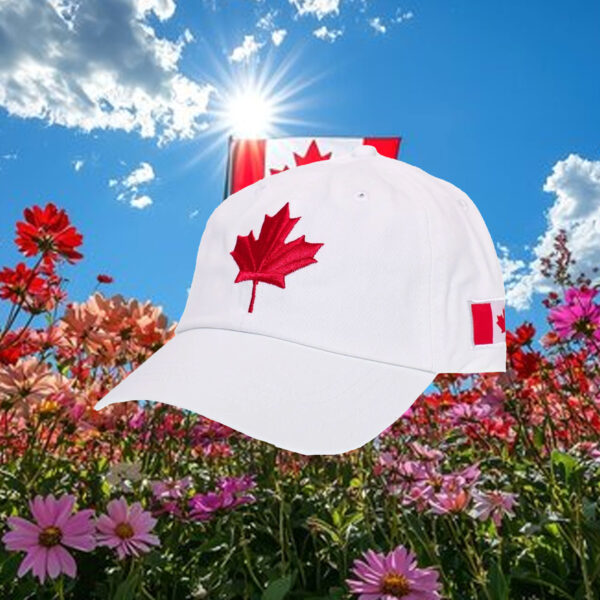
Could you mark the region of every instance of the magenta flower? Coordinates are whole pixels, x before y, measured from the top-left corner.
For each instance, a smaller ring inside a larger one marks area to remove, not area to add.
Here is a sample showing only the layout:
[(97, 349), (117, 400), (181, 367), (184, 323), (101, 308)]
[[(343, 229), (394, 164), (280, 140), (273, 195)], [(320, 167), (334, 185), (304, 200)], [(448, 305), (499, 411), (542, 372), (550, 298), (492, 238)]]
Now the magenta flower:
[(215, 492), (209, 492), (204, 494), (196, 494), (190, 499), (189, 504), (191, 511), (190, 516), (194, 519), (202, 521), (210, 520), (215, 512), (224, 508), (225, 506), (225, 498), (223, 494)]
[(434, 568), (418, 568), (414, 553), (399, 545), (395, 550), (385, 554), (370, 550), (363, 554), (364, 559), (355, 559), (352, 571), (356, 579), (350, 579), (346, 580), (351, 592), (359, 595), (359, 600), (392, 600), (396, 599), (411, 600), (440, 600), (438, 574)]
[(129, 555), (137, 556), (141, 553), (150, 552), (150, 546), (160, 546), (160, 539), (155, 535), (150, 533), (156, 523), (156, 519), (148, 512), (144, 511), (140, 503), (136, 502), (129, 506), (124, 498), (120, 498), (109, 502), (107, 508), (107, 514), (100, 515), (96, 523), (98, 531), (97, 537), (99, 545), (115, 549), (119, 558), (122, 559)]
[(219, 480), (218, 485), (218, 490), (205, 493), (196, 494), (189, 500), (190, 512), (190, 516), (194, 519), (202, 521), (210, 520), (217, 511), (228, 509), (233, 509), (241, 505), (253, 503), (255, 499), (254, 495), (248, 492), (256, 486), (253, 476), (248, 475), (244, 475), (240, 477), (225, 477)]
[(64, 495), (57, 499), (52, 495), (45, 497), (37, 496), (29, 504), (35, 523), (15, 516), (7, 518), (11, 530), (2, 537), (7, 549), (11, 551), (24, 551), (26, 555), (20, 565), (17, 575), (22, 578), (30, 569), (42, 584), (47, 576), (55, 580), (62, 572), (72, 578), (76, 576), (76, 562), (66, 547), (88, 552), (95, 548), (94, 527), (92, 519), (93, 511), (88, 509), (72, 513), (76, 498), (71, 495)]
[(580, 338), (584, 337), (600, 339), (600, 306), (593, 301), (599, 290), (582, 287), (568, 289), (565, 293), (564, 304), (559, 305), (551, 310), (548, 318), (559, 337), (566, 339), (570, 337)]
[(239, 477), (224, 477), (219, 482), (219, 486), (223, 493), (231, 499), (228, 501), (229, 505), (233, 507), (251, 503), (255, 501), (255, 495), (246, 492), (253, 489), (256, 485), (253, 477), (249, 475), (244, 475)]
[(511, 493), (496, 491), (482, 492), (478, 491), (474, 491), (472, 495), (475, 503), (473, 510), (473, 516), (483, 521), (487, 520), (491, 517), (497, 528), (501, 526), (502, 519), (504, 515), (510, 518), (516, 516), (513, 509), (516, 504), (516, 495)]

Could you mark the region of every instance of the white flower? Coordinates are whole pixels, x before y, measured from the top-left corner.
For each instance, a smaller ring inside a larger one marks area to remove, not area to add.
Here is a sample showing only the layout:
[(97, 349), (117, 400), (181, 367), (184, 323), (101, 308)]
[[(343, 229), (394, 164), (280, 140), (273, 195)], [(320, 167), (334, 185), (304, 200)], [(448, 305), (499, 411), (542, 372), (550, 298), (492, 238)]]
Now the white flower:
[(133, 488), (132, 484), (142, 479), (141, 466), (140, 462), (127, 463), (123, 462), (112, 465), (106, 477), (107, 482), (111, 485), (118, 488), (124, 492), (131, 492)]

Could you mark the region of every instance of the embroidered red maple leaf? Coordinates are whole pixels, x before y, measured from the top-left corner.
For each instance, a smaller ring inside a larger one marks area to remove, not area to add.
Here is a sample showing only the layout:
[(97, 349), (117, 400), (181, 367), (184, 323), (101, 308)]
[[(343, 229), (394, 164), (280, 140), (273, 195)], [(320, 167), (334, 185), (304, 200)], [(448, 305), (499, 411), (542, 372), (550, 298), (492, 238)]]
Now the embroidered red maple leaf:
[(505, 333), (505, 309), (503, 309), (502, 314), (497, 315), (497, 321), (496, 321), (499, 328), (501, 329), (502, 333)]
[(302, 166), (311, 163), (330, 159), (332, 154), (331, 152), (327, 154), (321, 154), (315, 139), (314, 141), (313, 139), (308, 148), (307, 153), (303, 156), (294, 153), (294, 159), (297, 166)]
[(266, 215), (257, 240), (252, 230), (247, 236), (238, 236), (235, 247), (231, 254), (240, 269), (234, 283), (251, 280), (253, 284), (251, 297), (248, 312), (253, 312), (257, 284), (261, 281), (285, 289), (285, 276), (299, 269), (317, 262), (314, 256), (323, 244), (306, 242), (304, 235), (286, 244), (285, 240), (301, 217), (290, 218), (288, 202), (276, 214), (272, 216)]

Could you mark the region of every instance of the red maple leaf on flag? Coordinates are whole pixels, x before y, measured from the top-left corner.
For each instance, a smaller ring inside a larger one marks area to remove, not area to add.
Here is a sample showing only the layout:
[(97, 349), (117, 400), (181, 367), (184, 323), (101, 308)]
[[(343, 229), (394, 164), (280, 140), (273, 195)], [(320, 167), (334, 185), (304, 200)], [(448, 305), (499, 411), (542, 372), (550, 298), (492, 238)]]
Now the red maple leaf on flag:
[(270, 168), (270, 174), (273, 175), (289, 170), (289, 168), (286, 164), (283, 169), (278, 169)]
[(252, 230), (247, 236), (238, 236), (234, 250), (230, 253), (240, 269), (234, 283), (250, 280), (254, 281), (248, 312), (253, 313), (256, 289), (258, 282), (268, 283), (285, 289), (285, 276), (299, 269), (317, 262), (314, 256), (323, 244), (306, 242), (304, 235), (286, 244), (285, 239), (301, 217), (290, 218), (288, 202), (273, 216), (266, 215), (257, 240)]
[(315, 139), (310, 144), (308, 148), (307, 152), (303, 157), (295, 153), (294, 154), (294, 159), (296, 163), (296, 166), (302, 166), (311, 163), (330, 159), (332, 154), (331, 152), (327, 154), (321, 154)]
[(502, 314), (498, 315), (497, 320), (497, 324), (500, 329), (501, 329), (502, 333), (505, 333), (505, 311), (503, 308)]
[[(321, 154), (316, 140), (312, 140), (305, 155), (301, 156), (294, 152), (294, 159), (297, 167), (312, 163), (330, 159), (333, 153)], [(281, 169), (270, 168), (270, 174), (273, 175), (289, 170), (288, 164)]]

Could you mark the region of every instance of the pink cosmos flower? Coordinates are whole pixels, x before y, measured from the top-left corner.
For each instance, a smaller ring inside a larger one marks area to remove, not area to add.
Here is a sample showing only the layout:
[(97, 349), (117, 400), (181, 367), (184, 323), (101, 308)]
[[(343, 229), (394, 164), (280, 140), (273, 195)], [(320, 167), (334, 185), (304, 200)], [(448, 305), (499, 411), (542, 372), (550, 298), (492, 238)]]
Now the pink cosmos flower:
[(97, 537), (99, 545), (115, 549), (119, 558), (122, 559), (129, 555), (137, 556), (141, 553), (150, 552), (150, 546), (160, 546), (160, 539), (155, 535), (150, 533), (156, 523), (156, 519), (148, 512), (144, 511), (140, 503), (135, 501), (130, 507), (124, 497), (109, 502), (107, 508), (107, 514), (100, 515), (96, 524), (99, 533)]
[(597, 442), (584, 441), (579, 443), (574, 446), (573, 450), (590, 459), (597, 462), (600, 462), (600, 448)]
[(448, 410), (447, 415), (452, 425), (459, 425), (466, 421), (467, 422), (474, 422), (478, 423), (482, 419), (488, 417), (492, 414), (492, 410), (491, 406), (481, 401), (475, 404), (465, 403), (457, 403)]
[(190, 510), (190, 516), (194, 519), (202, 521), (210, 520), (217, 511), (225, 509), (232, 509), (244, 504), (249, 504), (255, 502), (255, 496), (248, 492), (256, 486), (253, 476), (248, 475), (244, 475), (239, 477), (225, 477), (219, 480), (218, 485), (218, 490), (194, 495), (189, 502)]
[(399, 545), (395, 550), (385, 554), (370, 550), (363, 554), (364, 558), (355, 560), (352, 571), (356, 579), (350, 579), (346, 581), (352, 593), (359, 595), (359, 600), (392, 600), (396, 599), (411, 600), (439, 600), (441, 596), (439, 592), (438, 572), (432, 568), (418, 568), (415, 554)]
[(474, 491), (472, 495), (475, 503), (473, 511), (473, 516), (483, 521), (488, 520), (490, 516), (498, 529), (501, 525), (502, 519), (504, 515), (510, 518), (516, 516), (513, 509), (516, 503), (516, 495), (511, 493), (496, 491), (482, 492), (478, 491)]
[(470, 502), (471, 496), (468, 490), (464, 489), (456, 489), (458, 490), (444, 491), (436, 494), (430, 499), (429, 504), (433, 512), (433, 513), (441, 515), (451, 513), (459, 513), (465, 510)]
[(415, 441), (409, 444), (409, 446), (415, 456), (420, 459), (426, 461), (432, 461), (434, 462), (442, 459), (444, 455), (442, 452), (436, 449), (433, 449), (420, 443)]
[(52, 495), (45, 497), (38, 496), (30, 502), (30, 510), (36, 522), (31, 522), (23, 518), (14, 516), (7, 519), (11, 530), (2, 537), (8, 551), (25, 551), (26, 555), (19, 567), (17, 575), (22, 578), (30, 569), (42, 584), (48, 575), (53, 580), (63, 573), (73, 578), (76, 574), (76, 562), (66, 548), (71, 548), (87, 552), (93, 550), (95, 546), (93, 521), (90, 521), (94, 511), (88, 509), (72, 513), (76, 498), (71, 495), (64, 495), (57, 499)]
[(152, 493), (156, 499), (166, 500), (169, 499), (179, 499), (183, 497), (190, 486), (192, 482), (191, 477), (187, 476), (180, 479), (170, 479), (155, 481), (151, 482)]
[(551, 310), (548, 318), (559, 337), (565, 339), (571, 337), (579, 338), (583, 337), (600, 339), (600, 306), (593, 301), (599, 290), (582, 287), (568, 289), (565, 293), (564, 304), (557, 306)]

